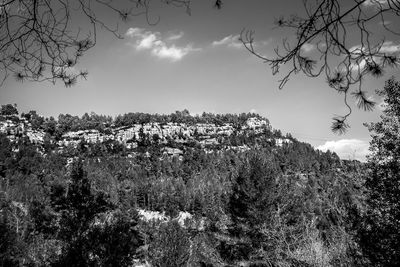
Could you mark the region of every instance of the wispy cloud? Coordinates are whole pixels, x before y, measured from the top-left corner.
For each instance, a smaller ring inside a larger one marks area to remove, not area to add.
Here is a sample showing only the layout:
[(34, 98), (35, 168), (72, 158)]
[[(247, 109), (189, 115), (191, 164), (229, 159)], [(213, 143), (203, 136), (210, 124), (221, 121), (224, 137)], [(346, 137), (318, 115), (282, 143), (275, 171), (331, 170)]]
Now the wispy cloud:
[(241, 41), (239, 40), (240, 36), (238, 34), (236, 35), (230, 35), (225, 37), (220, 40), (214, 41), (212, 43), (213, 46), (226, 46), (234, 48), (239, 48), (243, 47), (243, 45)]
[[(362, 47), (361, 45), (357, 45), (350, 48), (349, 50), (353, 55), (353, 59), (356, 60), (357, 58), (357, 62), (352, 62), (350, 68), (354, 71), (361, 71), (366, 67), (368, 58), (365, 58), (364, 53), (369, 54), (369, 53), (373, 54), (377, 54), (384, 55), (382, 54), (390, 55), (399, 54), (400, 52), (400, 44), (397, 44), (392, 41), (387, 41), (378, 46), (374, 48), (372, 48), (370, 52), (366, 47)], [(380, 57), (374, 56), (372, 57), (373, 61), (378, 62)]]
[(176, 33), (172, 33), (174, 34), (169, 35), (169, 37), (167, 37), (167, 40), (171, 41), (178, 40), (182, 38), (184, 34), (184, 32), (180, 31), (182, 32)]
[[(400, 44), (397, 44), (392, 41), (384, 41), (381, 46), (378, 46), (372, 49), (371, 53), (383, 53), (392, 54), (399, 53), (400, 51)], [(356, 55), (361, 55), (365, 52), (369, 52), (367, 48), (360, 45), (355, 45), (349, 49), (350, 52)]]
[(364, 162), (366, 161), (366, 155), (369, 154), (369, 144), (368, 142), (356, 139), (342, 139), (335, 141), (328, 141), (322, 145), (316, 148), (322, 151), (326, 151), (329, 150), (336, 153), (341, 159), (348, 159), (352, 160), (355, 159)]
[(176, 34), (170, 36), (164, 39), (161, 36), (160, 32), (155, 32), (147, 31), (141, 28), (129, 28), (125, 35), (133, 40), (134, 40), (134, 46), (138, 51), (145, 50), (150, 50), (151, 54), (159, 58), (166, 59), (173, 61), (179, 61), (184, 57), (191, 52), (195, 51), (199, 51), (201, 49), (195, 48), (190, 44), (183, 46), (177, 46), (171, 42), (182, 38), (183, 32)]
[(395, 43), (391, 41), (386, 41), (388, 42), (384, 42), (382, 46), (379, 50), (379, 52), (384, 53), (399, 53), (400, 51), (400, 45)]
[(368, 0), (364, 2), (363, 5), (368, 6), (386, 5), (388, 4), (388, 0)]

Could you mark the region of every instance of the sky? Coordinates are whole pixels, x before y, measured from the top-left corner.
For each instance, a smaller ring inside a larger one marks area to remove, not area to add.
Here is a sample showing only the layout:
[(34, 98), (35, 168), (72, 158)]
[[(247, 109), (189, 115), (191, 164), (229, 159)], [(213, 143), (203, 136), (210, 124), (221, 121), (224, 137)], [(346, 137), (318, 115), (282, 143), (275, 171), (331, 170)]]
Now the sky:
[[(283, 39), (293, 37), (293, 32), (276, 28), (273, 23), (280, 15), (300, 14), (304, 8), (301, 0), (226, 0), (221, 10), (213, 8), (211, 0), (193, 0), (190, 15), (183, 9), (160, 4), (156, 1), (150, 6), (149, 21), (155, 22), (160, 19), (155, 25), (150, 25), (144, 16), (137, 16), (118, 24), (119, 31), (124, 38), (118, 39), (105, 30), (99, 29), (97, 43), (93, 49), (89, 50), (71, 71), (88, 70), (87, 80), (80, 80), (73, 87), (67, 88), (62, 84), (22, 82), (9, 78), (0, 89), (0, 104), (16, 103), (20, 112), (35, 110), (41, 115), (57, 117), (59, 113), (77, 115), (93, 112), (113, 116), (130, 112), (167, 113), (188, 109), (192, 115), (204, 112), (225, 113), (257, 112), (271, 122), (272, 127), (323, 150), (334, 150), (341, 158), (365, 160), (371, 135), (362, 123), (378, 121), (382, 111), (379, 107), (372, 112), (366, 112), (356, 109), (354, 100), (349, 101), (354, 111), (349, 120), (350, 128), (345, 135), (335, 135), (330, 128), (333, 115), (346, 114), (343, 98), (328, 86), (324, 77), (310, 79), (301, 74), (292, 77), (282, 90), (278, 90), (280, 75), (273, 76), (269, 66), (246, 51), (237, 38), (242, 29), (254, 30), (258, 52), (273, 57), (275, 48)], [(398, 77), (398, 69), (386, 72), (381, 79), (368, 78), (363, 82), (369, 92), (383, 87), (385, 79), (392, 76)], [(99, 16), (114, 26), (118, 18), (101, 11)], [(400, 50), (398, 38), (386, 39), (391, 48)], [(86, 21), (76, 20), (80, 27), (85, 28)], [(312, 46), (304, 48), (312, 55)], [(378, 97), (374, 95), (375, 101), (380, 102)]]

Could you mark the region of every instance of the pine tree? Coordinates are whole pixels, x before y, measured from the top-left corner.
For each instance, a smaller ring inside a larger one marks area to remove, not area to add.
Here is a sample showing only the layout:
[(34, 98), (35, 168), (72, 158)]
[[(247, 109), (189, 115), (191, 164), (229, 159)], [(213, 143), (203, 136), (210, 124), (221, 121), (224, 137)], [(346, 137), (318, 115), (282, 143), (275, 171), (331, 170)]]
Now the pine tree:
[(370, 174), (366, 182), (366, 186), (369, 191), (368, 198), (368, 202), (370, 209), (366, 215), (364, 221), (364, 226), (361, 232), (361, 244), (365, 252), (369, 257), (373, 266), (400, 266), (400, 207), (399, 203), (400, 195), (400, 83), (396, 81), (392, 78), (386, 82), (384, 89), (377, 92), (384, 98), (385, 108), (380, 122), (368, 124), (369, 131), (372, 132), (372, 140), (370, 149), (372, 153), (368, 162), (370, 169)]

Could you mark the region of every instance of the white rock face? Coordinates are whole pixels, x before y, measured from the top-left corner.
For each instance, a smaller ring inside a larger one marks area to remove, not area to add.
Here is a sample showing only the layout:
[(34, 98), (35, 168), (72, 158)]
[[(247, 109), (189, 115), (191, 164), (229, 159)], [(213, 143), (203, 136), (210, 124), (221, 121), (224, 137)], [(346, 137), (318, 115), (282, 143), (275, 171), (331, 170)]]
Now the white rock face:
[(161, 213), (157, 211), (151, 211), (140, 209), (138, 209), (138, 213), (141, 219), (147, 222), (152, 221), (165, 221), (165, 222), (169, 220), (169, 217), (165, 215), (165, 212)]
[(248, 127), (252, 129), (259, 128), (265, 126), (267, 126), (267, 124), (266, 120), (262, 120), (255, 117), (251, 117), (253, 118), (249, 118), (246, 123)]
[(158, 222), (165, 223), (171, 221), (177, 221), (182, 228), (187, 228), (196, 229), (200, 231), (204, 230), (206, 226), (206, 218), (203, 217), (199, 219), (195, 219), (192, 214), (188, 212), (180, 211), (178, 215), (176, 217), (172, 218), (168, 216), (166, 216), (164, 212), (162, 213), (161, 213), (157, 211), (152, 211), (140, 209), (137, 209), (138, 213), (141, 220), (148, 222)]
[(178, 223), (182, 226), (186, 225), (185, 224), (185, 221), (188, 220), (192, 219), (192, 215), (188, 212), (179, 212), (179, 214), (176, 219), (177, 219)]

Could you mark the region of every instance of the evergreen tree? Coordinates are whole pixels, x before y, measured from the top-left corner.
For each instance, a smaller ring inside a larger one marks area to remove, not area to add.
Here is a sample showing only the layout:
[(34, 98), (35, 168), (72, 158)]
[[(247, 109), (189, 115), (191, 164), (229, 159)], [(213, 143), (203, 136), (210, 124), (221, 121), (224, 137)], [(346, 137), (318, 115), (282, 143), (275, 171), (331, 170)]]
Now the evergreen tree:
[(234, 239), (230, 242), (221, 244), (221, 252), (223, 257), (235, 260), (248, 260), (253, 252), (259, 249), (262, 244), (260, 229), (261, 225), (267, 223), (271, 216), (271, 211), (273, 207), (274, 191), (275, 180), (278, 174), (279, 174), (272, 161), (272, 157), (268, 155), (263, 155), (258, 152), (253, 154), (248, 154), (248, 158), (241, 167), (236, 182), (233, 186), (233, 190), (229, 204), (229, 209), (232, 217), (233, 225), (230, 231)]
[(87, 266), (92, 260), (91, 252), (93, 251), (92, 243), (88, 235), (97, 215), (109, 211), (112, 207), (108, 201), (107, 196), (101, 193), (94, 194), (91, 189), (91, 185), (83, 168), (82, 162), (80, 161), (73, 165), (70, 184), (67, 189), (61, 185), (54, 185), (52, 189), (51, 197), (53, 209), (59, 214), (59, 220), (58, 239), (62, 240), (65, 244), (62, 255), (56, 266)]
[(372, 140), (370, 149), (372, 153), (368, 162), (371, 172), (366, 182), (366, 186), (369, 191), (368, 198), (368, 202), (370, 209), (365, 217), (364, 226), (361, 232), (361, 244), (365, 252), (369, 257), (373, 266), (400, 266), (400, 207), (399, 203), (400, 195), (400, 89), (400, 83), (396, 81), (392, 78), (386, 82), (384, 89), (377, 92), (384, 98), (385, 108), (380, 122), (368, 124), (370, 132), (372, 132)]

